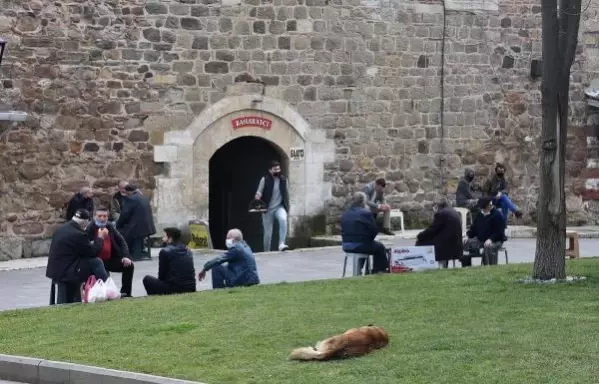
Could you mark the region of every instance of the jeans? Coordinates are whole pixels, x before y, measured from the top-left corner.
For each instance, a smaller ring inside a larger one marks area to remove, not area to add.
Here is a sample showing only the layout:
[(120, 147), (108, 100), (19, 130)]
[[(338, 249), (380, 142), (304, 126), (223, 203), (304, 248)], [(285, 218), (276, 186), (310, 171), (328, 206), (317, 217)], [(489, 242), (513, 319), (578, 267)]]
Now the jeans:
[(286, 237), (287, 233), (287, 213), (284, 207), (280, 206), (280, 207), (270, 210), (267, 212), (262, 214), (262, 221), (264, 233), (263, 244), (264, 242), (264, 252), (267, 252), (271, 250), (271, 244), (273, 229), (274, 222), (275, 218), (278, 222), (279, 228), (279, 245), (285, 244)]
[[(372, 243), (367, 244), (363, 243), (352, 246), (343, 246), (343, 252), (354, 253), (368, 254), (373, 256), (373, 273), (377, 273), (386, 272), (389, 266), (389, 260), (388, 260), (385, 246), (381, 243), (377, 241), (372, 241)], [(359, 265), (359, 269), (361, 270), (366, 260), (361, 260)]]
[(213, 289), (218, 289), (230, 287), (232, 286), (230, 278), (228, 269), (222, 265), (218, 265), (213, 267), (211, 271), (212, 275), (212, 281)]
[(141, 254), (142, 254), (144, 238), (141, 237), (137, 238), (127, 239), (127, 246), (128, 246), (132, 261), (133, 260), (141, 260)]
[(104, 262), (98, 257), (94, 258), (86, 259), (82, 268), (83, 272), (83, 281), (87, 280), (87, 276), (88, 277), (92, 275), (96, 277), (96, 279), (100, 279), (104, 281), (108, 279), (109, 275), (104, 266)]
[(121, 293), (126, 295), (131, 296), (132, 292), (132, 284), (134, 269), (133, 263), (127, 267), (123, 266), (121, 259), (114, 258), (104, 261), (104, 266), (107, 272), (113, 272), (122, 273)]
[(484, 242), (482, 242), (477, 238), (469, 238), (464, 247), (465, 251), (469, 252), (469, 257), (463, 257), (461, 261), (462, 267), (468, 267), (472, 265), (471, 262), (472, 257), (478, 257), (480, 249), (483, 248), (483, 253), (481, 263), (483, 265), (498, 265), (498, 253), (503, 243), (501, 242), (492, 242), (490, 247), (484, 247)]
[(170, 284), (157, 278), (153, 276), (145, 276), (142, 281), (148, 295), (166, 295), (182, 293), (189, 292), (196, 292), (196, 288), (187, 287), (181, 287)]
[(493, 203), (502, 213), (506, 222), (508, 218), (509, 212), (516, 212), (518, 209), (508, 196), (508, 195), (502, 193), (501, 197), (493, 199)]

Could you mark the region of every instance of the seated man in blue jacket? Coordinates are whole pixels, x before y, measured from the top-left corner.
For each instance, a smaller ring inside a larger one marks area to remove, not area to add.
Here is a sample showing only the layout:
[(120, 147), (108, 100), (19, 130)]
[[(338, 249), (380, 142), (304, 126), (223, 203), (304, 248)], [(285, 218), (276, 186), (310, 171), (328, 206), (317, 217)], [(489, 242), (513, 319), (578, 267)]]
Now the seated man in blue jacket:
[[(198, 275), (198, 280), (202, 281), (205, 277), (207, 271), (212, 270), (212, 281), (213, 289), (256, 285), (260, 283), (255, 259), (252, 250), (243, 239), (242, 232), (238, 229), (232, 229), (227, 233), (226, 242), (227, 252), (223, 255), (206, 262), (203, 268)], [(224, 263), (228, 263), (226, 267), (223, 266)]]
[(371, 212), (367, 207), (367, 201), (365, 192), (356, 192), (353, 197), (351, 206), (340, 218), (342, 242), (342, 247), (345, 252), (352, 253), (360, 253), (373, 255), (373, 273), (382, 273), (388, 271), (389, 263), (386, 253), (385, 246), (381, 243), (374, 240), (378, 233), (378, 227)]
[(478, 203), (480, 210), (476, 215), (472, 224), (467, 233), (467, 238), (464, 239), (464, 249), (469, 252), (470, 256), (462, 258), (462, 267), (471, 266), (471, 258), (477, 256), (482, 247), (484, 250), (482, 260), (482, 265), (496, 265), (498, 262), (498, 253), (503, 244), (507, 240), (505, 233), (506, 223), (503, 214), (493, 206), (491, 197), (481, 197)]

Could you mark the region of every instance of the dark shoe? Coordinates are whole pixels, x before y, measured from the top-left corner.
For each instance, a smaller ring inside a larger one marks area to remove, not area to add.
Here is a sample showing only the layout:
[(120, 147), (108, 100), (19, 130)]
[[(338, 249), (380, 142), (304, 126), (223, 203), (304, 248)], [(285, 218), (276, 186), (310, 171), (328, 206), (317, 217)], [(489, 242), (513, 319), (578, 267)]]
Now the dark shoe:
[(518, 217), (518, 219), (521, 218), (523, 216), (523, 212), (519, 210), (514, 213), (517, 219)]
[(391, 230), (387, 228), (382, 228), (384, 229), (380, 232), (386, 235), (393, 236), (395, 235), (395, 233), (391, 231)]
[(121, 293), (121, 299), (126, 298), (131, 298), (133, 297), (129, 294), (125, 293)]

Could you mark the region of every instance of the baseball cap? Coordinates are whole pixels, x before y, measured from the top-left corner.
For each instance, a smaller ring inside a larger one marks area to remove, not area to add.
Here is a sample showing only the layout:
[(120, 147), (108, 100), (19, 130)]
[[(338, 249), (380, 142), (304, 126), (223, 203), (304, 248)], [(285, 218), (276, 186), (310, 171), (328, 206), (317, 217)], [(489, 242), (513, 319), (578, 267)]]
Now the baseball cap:
[(125, 191), (130, 192), (134, 192), (138, 189), (137, 185), (132, 184), (128, 184), (125, 188)]
[(89, 220), (91, 219), (91, 215), (87, 210), (83, 209), (78, 209), (75, 214), (74, 217), (84, 220)]

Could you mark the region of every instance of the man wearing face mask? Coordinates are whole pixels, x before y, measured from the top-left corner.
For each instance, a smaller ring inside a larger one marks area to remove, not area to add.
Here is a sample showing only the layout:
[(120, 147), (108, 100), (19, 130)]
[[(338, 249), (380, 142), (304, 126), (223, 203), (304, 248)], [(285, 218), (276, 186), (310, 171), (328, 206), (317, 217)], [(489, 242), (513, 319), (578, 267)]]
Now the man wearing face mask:
[(507, 182), (505, 178), (505, 166), (498, 162), (495, 167), (495, 174), (490, 178), (488, 180), (484, 188), (486, 195), (492, 198), (493, 203), (501, 212), (506, 223), (507, 223), (508, 216), (510, 211), (514, 213), (517, 218), (522, 217), (522, 213), (516, 206), (508, 196), (509, 190)]
[(104, 281), (108, 280), (108, 274), (102, 261), (98, 256), (103, 244), (104, 240), (108, 235), (108, 231), (105, 227), (95, 234), (92, 243), (84, 230), (88, 225), (92, 215), (86, 210), (78, 208), (71, 220), (61, 226), (54, 234), (51, 242), (46, 272), (46, 276), (56, 282), (66, 283), (68, 287), (68, 302), (75, 302), (79, 296), (81, 284), (91, 275)]
[[(256, 285), (260, 283), (255, 259), (251, 249), (243, 239), (242, 232), (238, 229), (232, 229), (227, 233), (226, 244), (228, 251), (223, 255), (215, 258), (205, 263), (203, 268), (198, 275), (198, 280), (202, 281), (205, 277), (207, 271), (212, 270), (212, 284), (214, 289), (243, 286), (249, 286)], [(226, 267), (222, 264), (227, 263)]]
[(466, 169), (464, 173), (464, 177), (460, 179), (457, 187), (456, 194), (456, 206), (466, 208), (472, 210), (477, 207), (478, 200), (472, 195), (475, 190), (473, 183), (475, 176), (474, 170), (470, 169)]
[(104, 207), (100, 207), (96, 209), (95, 218), (87, 227), (86, 232), (90, 240), (94, 239), (100, 231), (104, 229), (108, 230), (108, 236), (104, 237), (103, 245), (98, 255), (99, 258), (103, 261), (105, 269), (109, 272), (113, 272), (122, 273), (121, 298), (131, 297), (132, 291), (132, 283), (134, 270), (134, 266), (129, 256), (129, 251), (125, 240), (113, 224), (108, 221), (109, 213), (108, 209)]
[(471, 259), (478, 256), (481, 248), (484, 249), (482, 261), (482, 265), (496, 265), (498, 262), (498, 253), (503, 244), (508, 239), (505, 235), (505, 221), (501, 213), (493, 207), (492, 200), (486, 196), (479, 199), (479, 208), (482, 210), (476, 214), (473, 223), (467, 232), (467, 237), (463, 239), (464, 246), (464, 250), (469, 252), (469, 257), (463, 257), (461, 261), (463, 267), (471, 266)]
[(148, 295), (165, 295), (189, 292), (196, 292), (195, 270), (193, 254), (181, 240), (181, 232), (177, 227), (164, 228), (163, 247), (159, 254), (159, 261), (158, 278), (151, 276), (145, 276), (142, 282)]
[(78, 209), (83, 209), (91, 213), (94, 209), (94, 203), (93, 198), (94, 194), (92, 188), (86, 187), (82, 187), (79, 192), (74, 195), (72, 199), (68, 203), (65, 215), (66, 215), (65, 219), (69, 222), (75, 214)]
[(417, 235), (417, 239), (416, 246), (428, 246), (433, 245), (435, 248), (435, 259), (441, 268), (448, 268), (448, 260), (457, 260), (461, 259), (463, 252), (461, 220), (460, 216), (455, 209), (451, 208), (445, 200), (440, 200), (433, 208), (435, 214), (431, 225)]
[(272, 236), (274, 221), (276, 219), (278, 223), (279, 233), (279, 240), (278, 251), (286, 251), (289, 247), (285, 244), (287, 232), (287, 217), (289, 210), (288, 181), (281, 173), (281, 167), (279, 161), (272, 161), (269, 168), (269, 172), (260, 180), (258, 188), (255, 195), (255, 200), (262, 200), (268, 207), (268, 211), (262, 214), (262, 219), (264, 235), (263, 241), (264, 245), (264, 252), (269, 252), (271, 249)]
[(110, 221), (117, 222), (120, 216), (123, 206), (124, 201), (127, 196), (126, 188), (129, 183), (124, 180), (119, 180), (117, 186), (117, 192), (113, 196), (110, 205)]

